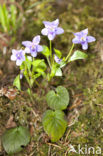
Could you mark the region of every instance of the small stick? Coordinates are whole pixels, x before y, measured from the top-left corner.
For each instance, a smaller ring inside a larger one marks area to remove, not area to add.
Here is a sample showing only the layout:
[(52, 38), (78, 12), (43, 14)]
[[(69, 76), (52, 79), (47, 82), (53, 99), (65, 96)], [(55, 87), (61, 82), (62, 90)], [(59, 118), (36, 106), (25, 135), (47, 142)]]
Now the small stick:
[(61, 147), (55, 144), (49, 143), (46, 144), (56, 147), (60, 149), (63, 149)]

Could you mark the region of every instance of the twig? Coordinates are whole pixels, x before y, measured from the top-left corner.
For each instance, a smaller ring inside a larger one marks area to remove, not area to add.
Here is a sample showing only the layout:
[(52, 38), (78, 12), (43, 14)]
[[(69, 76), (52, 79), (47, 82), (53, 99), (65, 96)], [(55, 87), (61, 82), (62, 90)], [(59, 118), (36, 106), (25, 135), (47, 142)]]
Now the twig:
[(48, 154), (48, 156), (51, 156), (51, 145), (49, 145)]
[(61, 147), (55, 144), (49, 143), (46, 144), (56, 147), (60, 149), (63, 149)]
[(68, 135), (69, 135), (71, 130), (69, 129), (65, 138), (65, 143), (67, 141)]

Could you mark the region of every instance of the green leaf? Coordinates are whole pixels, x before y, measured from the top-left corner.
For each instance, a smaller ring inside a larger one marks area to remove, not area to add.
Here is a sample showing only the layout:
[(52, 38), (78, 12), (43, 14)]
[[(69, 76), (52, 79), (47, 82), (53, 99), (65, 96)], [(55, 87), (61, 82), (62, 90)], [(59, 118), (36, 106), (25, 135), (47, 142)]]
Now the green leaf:
[(49, 107), (55, 110), (62, 110), (66, 109), (69, 103), (69, 94), (66, 88), (62, 87), (63, 86), (59, 86), (56, 88), (56, 92), (52, 90), (48, 92), (47, 96), (46, 94), (46, 99)]
[(28, 69), (30, 71), (32, 63), (32, 57), (29, 56), (29, 57), (25, 55), (25, 59), (26, 59), (24, 62), (24, 64)]
[(5, 4), (3, 6), (4, 17), (5, 23), (8, 31), (9, 33), (10, 27), (10, 22), (9, 13)]
[(38, 72), (40, 75), (45, 76), (46, 76), (45, 71), (44, 73), (44, 69), (38, 68), (37, 67), (36, 72)]
[(67, 122), (64, 118), (64, 113), (62, 111), (58, 110), (55, 111), (49, 110), (45, 112), (43, 116), (43, 120), (42, 121), (45, 132), (48, 134), (51, 139), (52, 142), (55, 142), (59, 140), (63, 135), (65, 131), (67, 126)]
[(39, 64), (38, 68), (40, 68), (44, 70), (46, 70), (47, 67), (44, 61), (44, 60)]
[(62, 53), (60, 51), (54, 48), (54, 50), (56, 54), (60, 59), (62, 55)]
[(0, 21), (4, 32), (7, 32), (7, 28), (6, 24), (5, 15), (4, 9), (5, 3), (2, 7), (2, 5), (0, 5)]
[(57, 64), (53, 64), (52, 67), (50, 75), (51, 79), (52, 78), (55, 76), (57, 69)]
[(47, 66), (46, 65), (43, 59), (42, 60), (40, 59), (36, 59), (38, 60), (34, 60), (32, 64), (34, 68), (35, 69), (40, 68), (45, 70)]
[(56, 76), (62, 76), (62, 71), (59, 67), (56, 71), (55, 77)]
[(14, 79), (13, 86), (15, 86), (19, 89), (17, 90), (21, 90), (20, 77), (20, 75), (19, 75)]
[[(11, 18), (10, 19), (13, 31), (15, 32), (16, 30), (17, 25), (16, 22), (17, 18), (16, 20), (17, 16), (16, 17), (17, 12), (17, 9), (15, 5), (11, 5), (10, 8), (11, 14)], [(11, 0), (11, 2), (15, 2), (15, 0)]]
[(70, 58), (68, 62), (74, 61), (80, 59), (86, 59), (87, 58), (87, 54), (86, 54), (82, 52), (77, 50), (77, 51), (74, 52), (74, 53)]
[(27, 92), (29, 95), (30, 97), (31, 95), (31, 91), (29, 87), (27, 90)]
[(20, 70), (24, 70), (25, 68), (25, 63), (23, 62), (20, 67)]
[(2, 139), (2, 143), (5, 150), (8, 154), (13, 154), (21, 151), (22, 149), (23, 151), (23, 147), (25, 147), (30, 141), (30, 134), (28, 130), (26, 130), (28, 129), (21, 126), (19, 127), (13, 128), (8, 130), (3, 134)]
[(52, 78), (55, 76), (62, 76), (62, 70), (60, 69), (60, 65), (56, 63), (52, 65), (52, 69), (50, 75), (51, 79)]
[(60, 68), (63, 68), (66, 64), (66, 63), (63, 59), (60, 64)]
[(38, 67), (42, 61), (43, 61), (45, 60), (38, 59), (36, 60), (34, 60), (32, 64), (33, 64), (34, 67)]
[(51, 56), (50, 55), (50, 51), (48, 47), (44, 45), (43, 48), (42, 54), (47, 57)]

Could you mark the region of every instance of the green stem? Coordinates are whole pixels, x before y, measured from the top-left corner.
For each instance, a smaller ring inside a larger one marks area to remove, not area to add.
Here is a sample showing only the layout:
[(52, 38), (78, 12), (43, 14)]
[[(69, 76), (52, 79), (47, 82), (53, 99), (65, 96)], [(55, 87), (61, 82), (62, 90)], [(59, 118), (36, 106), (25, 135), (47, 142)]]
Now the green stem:
[(71, 48), (65, 60), (66, 62), (72, 53), (73, 47), (74, 49), (74, 43), (73, 43)]
[(33, 63), (34, 61), (34, 56), (32, 61)]
[(32, 103), (34, 103), (33, 94), (31, 87), (30, 90), (30, 94), (29, 95)]
[(51, 70), (51, 66), (50, 61), (48, 57), (46, 57), (47, 59), (47, 61), (49, 65), (49, 66)]
[(50, 55), (51, 65), (52, 63), (52, 43), (50, 39)]

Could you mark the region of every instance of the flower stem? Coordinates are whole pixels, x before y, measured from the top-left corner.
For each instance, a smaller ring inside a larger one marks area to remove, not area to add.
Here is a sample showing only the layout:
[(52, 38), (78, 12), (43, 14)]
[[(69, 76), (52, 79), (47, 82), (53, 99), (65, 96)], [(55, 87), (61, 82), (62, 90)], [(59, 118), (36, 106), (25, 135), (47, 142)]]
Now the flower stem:
[(49, 66), (51, 70), (51, 66), (50, 61), (48, 57), (46, 57), (47, 59), (47, 61), (49, 65)]
[(67, 61), (71, 54), (74, 47), (74, 43), (73, 43), (71, 48), (65, 60), (66, 61)]
[(51, 65), (52, 63), (52, 43), (50, 39), (50, 55)]
[(32, 62), (34, 62), (34, 58), (33, 56)]

